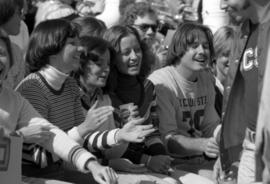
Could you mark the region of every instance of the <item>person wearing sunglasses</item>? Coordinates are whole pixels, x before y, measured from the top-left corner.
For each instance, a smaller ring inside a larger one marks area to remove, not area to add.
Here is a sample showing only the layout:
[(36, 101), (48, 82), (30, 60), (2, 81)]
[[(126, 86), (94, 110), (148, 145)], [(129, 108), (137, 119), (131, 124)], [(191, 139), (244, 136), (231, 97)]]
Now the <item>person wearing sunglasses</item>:
[(153, 41), (156, 36), (158, 25), (158, 19), (157, 15), (155, 11), (148, 3), (141, 2), (139, 3), (135, 3), (130, 5), (125, 9), (124, 13), (121, 18), (121, 22), (125, 25), (130, 25), (135, 28), (138, 32), (142, 40), (149, 41)]
[(164, 40), (164, 35), (158, 32), (159, 25), (158, 22), (158, 17), (156, 11), (152, 8), (150, 4), (145, 2), (137, 2), (139, 3), (134, 3), (127, 6), (123, 11), (123, 15), (121, 15), (121, 24), (126, 25), (128, 25), (134, 27), (138, 32), (141, 40), (146, 43), (149, 48), (150, 53), (147, 53), (156, 59), (153, 61), (148, 61), (148, 65), (149, 64), (151, 69), (148, 74), (149, 74), (154, 70), (161, 67), (161, 64), (165, 58), (165, 56), (167, 53), (167, 49), (163, 49), (166, 47), (162, 47), (162, 40)]

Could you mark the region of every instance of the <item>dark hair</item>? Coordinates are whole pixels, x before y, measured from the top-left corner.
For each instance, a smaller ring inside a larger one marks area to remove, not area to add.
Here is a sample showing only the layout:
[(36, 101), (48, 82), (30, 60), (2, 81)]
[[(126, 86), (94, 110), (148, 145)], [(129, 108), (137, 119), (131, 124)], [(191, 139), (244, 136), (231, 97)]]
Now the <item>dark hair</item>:
[(73, 20), (73, 22), (77, 24), (78, 24), (79, 28), (79, 36), (95, 36), (102, 37), (103, 34), (107, 28), (106, 27), (105, 23), (102, 21), (93, 17), (79, 17)]
[(10, 64), (9, 68), (11, 68), (13, 64), (14, 64), (12, 51), (11, 44), (9, 37), (4, 36), (0, 34), (0, 39), (3, 40), (3, 41), (6, 45), (9, 57), (9, 66)]
[[(87, 88), (85, 86), (85, 77), (86, 79), (88, 73), (87, 66), (88, 64), (89, 66), (90, 61), (94, 62), (98, 62), (99, 57), (96, 53), (102, 54), (106, 52), (106, 50), (108, 50), (110, 54), (110, 64), (114, 59), (114, 55), (109, 43), (103, 39), (99, 37), (85, 36), (81, 37), (80, 38), (80, 44), (85, 50), (81, 55), (80, 66), (78, 70), (72, 74), (75, 79), (80, 87), (87, 92)], [(107, 88), (102, 88), (103, 92), (107, 94)]]
[(141, 2), (137, 3), (131, 4), (126, 7), (122, 16), (120, 22), (125, 25), (133, 25), (135, 20), (139, 17), (142, 17), (148, 14), (151, 14), (156, 15), (156, 13), (154, 9), (153, 9), (149, 3)]
[(106, 52), (107, 49), (110, 53), (111, 59), (112, 61), (112, 50), (109, 43), (103, 39), (99, 37), (85, 36), (82, 37), (80, 37), (80, 45), (85, 48), (83, 49), (85, 50), (81, 55), (80, 65), (79, 69), (76, 73), (76, 76), (84, 76), (86, 75), (85, 70), (86, 67), (89, 63), (89, 61), (93, 61), (94, 62), (98, 61), (98, 55), (97, 55), (92, 51), (98, 52), (96, 53), (102, 54)]
[(59, 19), (54, 19), (52, 20), (47, 20), (40, 23), (36, 27), (31, 35), (28, 48), (26, 55), (26, 61), (29, 65), (30, 72), (34, 72), (39, 70), (47, 64), (49, 64), (49, 57), (58, 53), (62, 50), (65, 45), (68, 38), (73, 38), (78, 35), (78, 31), (75, 25), (65, 20)]
[(206, 26), (196, 23), (187, 22), (181, 24), (177, 27), (176, 31), (173, 36), (171, 44), (169, 46), (167, 56), (167, 65), (171, 65), (179, 63), (181, 58), (186, 52), (188, 48), (198, 37), (200, 32), (201, 32), (205, 33), (207, 40), (209, 44), (210, 56), (210, 63), (214, 58), (214, 54), (213, 39), (213, 35), (210, 29)]
[(15, 4), (14, 0), (0, 0), (0, 26), (4, 24), (9, 21), (9, 20), (15, 13), (15, 11), (17, 7), (16, 2)]
[(15, 5), (15, 7), (16, 5), (20, 12), (24, 7), (24, 2), (25, 4), (24, 0), (14, 0)]
[[(149, 72), (151, 68), (150, 67), (149, 60), (151, 60), (148, 53), (149, 49), (145, 43), (141, 41), (138, 33), (136, 29), (130, 26), (125, 26), (117, 25), (112, 27), (105, 31), (103, 38), (108, 41), (111, 45), (116, 55), (121, 52), (121, 45), (120, 45), (122, 38), (126, 37), (130, 35), (134, 35), (138, 41), (142, 51), (142, 61), (140, 73), (138, 76), (140, 80), (144, 80), (149, 73)], [(118, 69), (116, 68), (115, 63), (119, 58), (116, 56), (114, 60), (113, 61), (112, 59), (110, 72), (106, 88), (112, 91), (116, 88), (117, 84)]]

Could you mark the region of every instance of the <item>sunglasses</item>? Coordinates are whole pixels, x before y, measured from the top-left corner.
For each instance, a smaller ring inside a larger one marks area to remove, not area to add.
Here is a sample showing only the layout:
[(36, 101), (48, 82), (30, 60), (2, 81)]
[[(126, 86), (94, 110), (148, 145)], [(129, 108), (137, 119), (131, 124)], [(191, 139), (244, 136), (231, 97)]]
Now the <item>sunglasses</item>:
[(99, 56), (93, 53), (82, 53), (80, 56), (81, 59), (84, 60), (90, 60), (94, 62), (100, 61), (99, 60)]
[(150, 27), (154, 33), (155, 31), (156, 33), (158, 26), (157, 24), (142, 24), (138, 25), (134, 24), (134, 26), (139, 28), (141, 31), (146, 32)]

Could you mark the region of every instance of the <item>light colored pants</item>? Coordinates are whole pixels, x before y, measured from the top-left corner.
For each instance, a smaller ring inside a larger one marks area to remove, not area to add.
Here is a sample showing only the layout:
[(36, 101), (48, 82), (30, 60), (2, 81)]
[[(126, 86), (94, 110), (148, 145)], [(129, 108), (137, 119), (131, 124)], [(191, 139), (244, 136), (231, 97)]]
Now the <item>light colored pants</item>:
[(237, 183), (240, 184), (249, 184), (255, 182), (255, 143), (254, 141), (256, 140), (251, 140), (249, 135), (248, 137), (247, 133), (248, 134), (246, 130), (246, 134), (243, 144), (243, 149), (240, 161), (238, 172), (238, 176)]

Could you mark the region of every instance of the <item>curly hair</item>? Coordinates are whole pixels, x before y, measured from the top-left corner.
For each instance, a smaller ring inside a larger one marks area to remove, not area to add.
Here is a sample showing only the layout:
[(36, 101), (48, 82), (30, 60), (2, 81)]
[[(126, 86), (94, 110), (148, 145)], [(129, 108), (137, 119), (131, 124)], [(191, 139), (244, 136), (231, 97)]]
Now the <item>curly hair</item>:
[(152, 14), (156, 15), (156, 11), (153, 9), (149, 3), (141, 2), (137, 3), (134, 3), (127, 6), (124, 11), (123, 15), (122, 15), (120, 20), (121, 24), (126, 25), (133, 25), (138, 16), (141, 17), (142, 17), (148, 14)]

